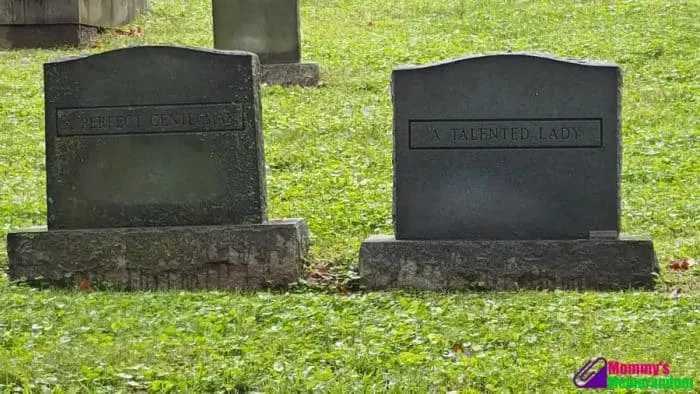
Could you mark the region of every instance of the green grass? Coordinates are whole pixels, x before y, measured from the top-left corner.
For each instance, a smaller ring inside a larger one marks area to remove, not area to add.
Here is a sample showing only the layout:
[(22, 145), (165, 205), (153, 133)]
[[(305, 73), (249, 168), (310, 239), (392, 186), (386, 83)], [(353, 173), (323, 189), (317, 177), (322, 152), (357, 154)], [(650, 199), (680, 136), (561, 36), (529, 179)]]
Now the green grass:
[[(671, 362), (672, 376), (693, 376), (700, 383), (700, 313), (700, 268), (687, 272), (662, 272), (658, 291), (650, 293), (620, 293), (534, 292), (454, 295), (389, 293), (362, 293), (345, 297), (308, 291), (294, 294), (158, 293), (78, 293), (0, 284), (0, 390), (18, 386), (37, 393), (43, 387), (67, 391), (161, 390), (190, 391), (375, 391), (558, 392), (571, 390), (570, 377), (587, 358), (597, 354), (627, 362)], [(612, 60), (624, 71), (623, 114), (622, 226), (625, 233), (651, 233), (660, 260), (700, 255), (700, 124), (700, 1), (608, 1), (304, 0), (302, 6), (303, 58), (321, 63), (324, 85), (316, 89), (264, 87), (263, 104), (270, 218), (305, 217), (314, 235), (309, 268), (325, 265), (344, 276), (356, 266), (359, 243), (370, 234), (391, 233), (391, 99), (389, 78), (392, 68), (404, 64), (423, 64), (470, 54), (510, 50), (548, 52), (558, 56)], [(134, 23), (145, 30), (142, 38), (107, 33), (96, 48), (0, 52), (0, 247), (4, 250), (4, 236), (10, 229), (46, 223), (43, 129), (42, 63), (64, 55), (149, 43), (212, 47), (209, 0), (153, 0), (153, 12)], [(470, 343), (471, 356), (454, 358), (446, 353), (454, 342)], [(681, 287), (685, 295), (675, 302), (666, 295), (669, 287)], [(0, 253), (0, 268), (6, 264), (4, 253)]]
[[(324, 390), (342, 392), (389, 390), (397, 392), (424, 392), (462, 389), (468, 392), (500, 391), (533, 392), (567, 391), (573, 387), (569, 377), (591, 356), (600, 354), (629, 362), (671, 362), (671, 376), (700, 376), (700, 347), (691, 348), (690, 342), (700, 334), (697, 323), (700, 313), (691, 299), (676, 301), (654, 293), (607, 294), (545, 293), (440, 295), (436, 294), (360, 294), (347, 297), (315, 294), (274, 295), (263, 293), (247, 296), (216, 292), (204, 293), (177, 292), (140, 294), (108, 293), (79, 294), (9, 289), (1, 290), (0, 358), (5, 366), (0, 372), (0, 384), (34, 384), (37, 388), (59, 384), (92, 390), (120, 388), (150, 388), (197, 392), (231, 389), (250, 391)], [(449, 354), (454, 343), (464, 343), (468, 355)]]

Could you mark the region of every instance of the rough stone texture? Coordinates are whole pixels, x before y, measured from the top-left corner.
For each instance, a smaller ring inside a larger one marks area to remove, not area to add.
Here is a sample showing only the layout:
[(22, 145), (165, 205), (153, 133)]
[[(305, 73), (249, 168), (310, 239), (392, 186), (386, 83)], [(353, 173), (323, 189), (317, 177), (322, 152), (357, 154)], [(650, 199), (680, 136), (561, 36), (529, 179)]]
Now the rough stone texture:
[(212, 4), (214, 39), (215, 48), (220, 49), (249, 51), (258, 54), (262, 64), (297, 63), (301, 60), (299, 17), (299, 0), (213, 0)]
[(79, 24), (103, 27), (112, 27), (128, 23), (134, 20), (141, 12), (150, 8), (150, 0), (0, 0), (0, 25), (50, 24)]
[(86, 279), (94, 286), (106, 286), (134, 290), (173, 289), (202, 289), (251, 290), (280, 287), (297, 280), (302, 270), (301, 263), (308, 250), (308, 230), (304, 219), (289, 219), (254, 225), (146, 228), (83, 230), (30, 231), (10, 233), (8, 237), (9, 277), (14, 280), (25, 279), (30, 281), (57, 285), (74, 286)]
[(260, 71), (257, 56), (247, 52), (222, 51), (160, 46), (127, 48), (45, 64), (45, 90), (48, 227), (54, 229), (204, 225), (222, 225), (260, 223), (266, 219), (266, 201), (262, 128), (259, 86)]
[(501, 54), (465, 58), (423, 67), (407, 67), (396, 69), (393, 74), (394, 124), (394, 218), (396, 239), (571, 239), (588, 238), (591, 231), (619, 232), (620, 123), (619, 112), (621, 74), (615, 64), (572, 61), (531, 54)]
[(0, 48), (48, 48), (60, 46), (79, 46), (87, 44), (98, 35), (98, 27), (73, 24), (47, 25), (31, 25), (0, 25)]
[(146, 10), (150, 9), (150, 0), (82, 0), (78, 2), (80, 17), (80, 22), (83, 24), (104, 27), (113, 27), (123, 25), (132, 22), (141, 13)]
[(296, 85), (306, 87), (310, 87), (317, 86), (320, 81), (320, 71), (317, 63), (289, 63), (287, 64), (269, 64), (261, 66), (262, 72), (262, 82), (272, 85)]
[(652, 288), (654, 281), (653, 272), (657, 272), (658, 268), (651, 240), (647, 238), (608, 240), (603, 239), (587, 240), (502, 240), (483, 241), (473, 240), (449, 241), (398, 240), (388, 236), (372, 236), (362, 243), (360, 254), (360, 273), (368, 289), (405, 288), (423, 290), (464, 290), (485, 289), (489, 290), (544, 289), (584, 289), (611, 290), (633, 288)]
[(114, 27), (132, 22), (142, 12), (150, 8), (150, 0), (0, 0), (0, 48), (47, 48), (68, 45), (85, 45), (96, 36), (99, 28)]

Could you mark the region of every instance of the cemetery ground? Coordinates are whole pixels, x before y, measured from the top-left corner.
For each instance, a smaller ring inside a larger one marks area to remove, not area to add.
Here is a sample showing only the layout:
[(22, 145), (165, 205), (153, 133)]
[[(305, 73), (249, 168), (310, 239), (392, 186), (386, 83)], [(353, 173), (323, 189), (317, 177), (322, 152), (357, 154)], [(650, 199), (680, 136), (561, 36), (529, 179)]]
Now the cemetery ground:
[[(392, 0), (307, 0), (302, 3), (303, 57), (321, 63), (323, 85), (317, 88), (263, 87), (263, 109), (269, 217), (306, 217), (313, 235), (306, 277), (285, 291), (244, 294), (217, 292), (119, 292), (71, 289), (35, 289), (0, 278), (0, 391), (39, 392), (45, 388), (60, 392), (127, 391), (255, 391), (264, 392), (321, 390), (337, 392), (372, 391), (556, 392), (574, 390), (570, 377), (591, 357), (599, 355), (618, 361), (644, 363), (670, 362), (672, 376), (688, 376), (700, 384), (700, 269), (672, 270), (665, 265), (671, 259), (700, 256), (700, 149), (699, 2), (665, 1), (584, 3), (571, 1), (503, 2)], [(654, 292), (571, 292), (557, 291), (498, 293), (454, 293), (364, 292), (355, 279), (359, 243), (370, 234), (391, 233), (392, 157), (390, 70), (402, 64), (425, 64), (469, 54), (510, 50), (547, 52), (563, 57), (603, 59), (618, 63), (623, 68), (622, 137), (622, 232), (652, 234), (662, 269)], [(46, 223), (42, 62), (77, 53), (77, 49), (0, 51), (0, 269), (6, 269), (5, 236), (11, 229)], [(134, 44), (177, 44), (212, 48), (210, 2), (206, 0), (153, 0), (153, 11), (140, 17), (133, 26), (109, 32), (81, 53), (91, 53)]]

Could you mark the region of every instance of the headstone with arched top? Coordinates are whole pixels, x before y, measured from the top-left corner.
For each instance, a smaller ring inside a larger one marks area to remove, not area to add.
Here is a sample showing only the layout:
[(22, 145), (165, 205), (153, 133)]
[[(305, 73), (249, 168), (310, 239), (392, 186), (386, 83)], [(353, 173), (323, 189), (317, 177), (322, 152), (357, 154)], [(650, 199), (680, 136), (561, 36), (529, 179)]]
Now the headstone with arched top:
[(304, 219), (267, 220), (266, 191), (258, 58), (254, 53), (161, 46), (133, 47), (48, 63), (44, 65), (48, 229), (33, 229), (8, 234), (9, 276), (74, 285), (84, 280), (132, 289), (179, 288), (254, 289), (283, 286), (297, 280), (308, 245), (308, 233)]

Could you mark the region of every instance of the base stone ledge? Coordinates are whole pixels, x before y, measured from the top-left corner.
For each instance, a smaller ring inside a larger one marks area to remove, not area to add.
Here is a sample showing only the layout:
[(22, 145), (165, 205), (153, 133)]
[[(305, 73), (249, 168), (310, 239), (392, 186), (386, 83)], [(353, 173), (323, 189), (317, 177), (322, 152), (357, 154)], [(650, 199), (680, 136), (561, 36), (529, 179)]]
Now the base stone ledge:
[(282, 64), (265, 64), (261, 65), (261, 81), (269, 85), (283, 85), (285, 86), (296, 85), (304, 87), (310, 87), (317, 86), (320, 82), (320, 72), (318, 63), (286, 63)]
[(371, 236), (363, 242), (360, 251), (360, 276), (367, 289), (376, 290), (401, 288), (405, 289), (445, 291), (462, 290), (574, 289), (583, 290), (623, 290), (633, 288), (652, 289), (658, 266), (652, 242), (648, 236), (622, 237), (615, 239), (547, 240), (397, 240), (391, 236)]
[(98, 27), (79, 24), (28, 24), (26, 25), (0, 25), (0, 48), (6, 49), (21, 48), (51, 48), (65, 46), (79, 46), (86, 45), (98, 36), (100, 30)]
[(283, 287), (297, 280), (302, 272), (302, 262), (308, 253), (309, 239), (308, 227), (304, 219), (285, 219), (247, 225), (201, 226), (60, 230), (50, 230), (35, 228), (9, 233), (7, 239), (9, 269), (8, 274), (11, 280), (25, 280), (29, 282), (62, 286), (75, 286), (86, 280), (94, 287), (102, 286), (126, 290), (187, 289), (251, 290)]

